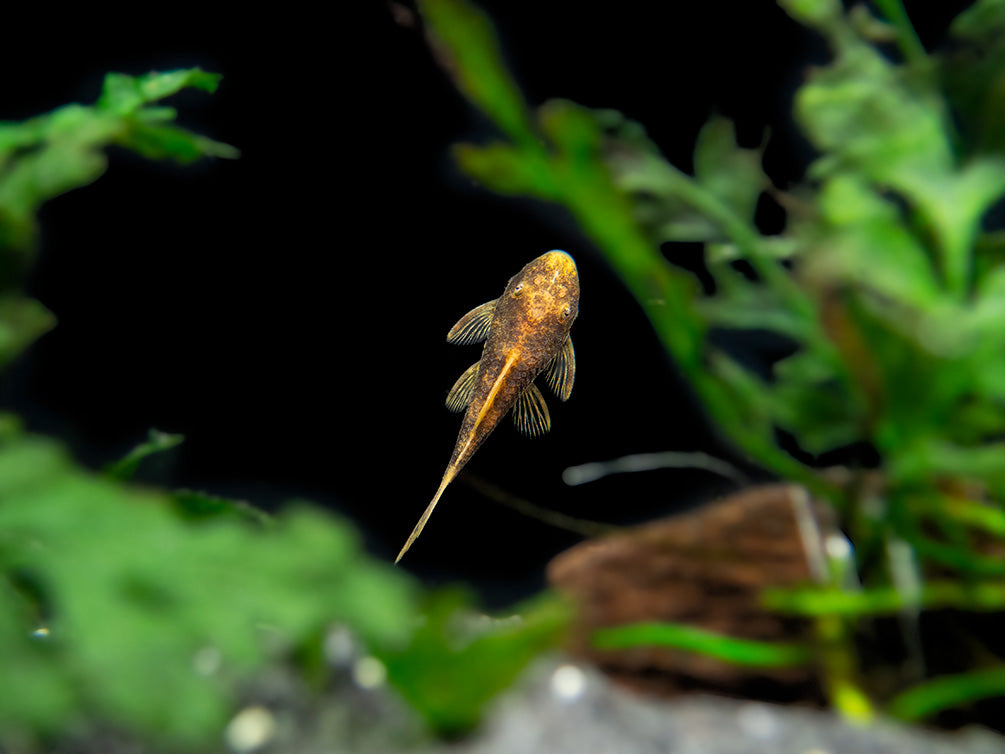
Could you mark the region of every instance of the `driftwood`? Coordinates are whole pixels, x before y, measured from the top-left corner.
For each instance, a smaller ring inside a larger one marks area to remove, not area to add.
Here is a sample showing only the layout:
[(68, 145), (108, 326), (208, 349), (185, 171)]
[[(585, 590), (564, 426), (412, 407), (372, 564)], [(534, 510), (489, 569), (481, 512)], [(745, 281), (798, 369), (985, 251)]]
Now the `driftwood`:
[(693, 511), (589, 540), (557, 556), (547, 568), (550, 585), (573, 600), (577, 614), (567, 650), (598, 665), (615, 680), (637, 690), (669, 696), (697, 690), (782, 702), (822, 700), (813, 668), (750, 669), (693, 653), (658, 647), (642, 647), (625, 650), (601, 650), (591, 647), (590, 636), (598, 628), (653, 621), (684, 623), (739, 638), (782, 642), (804, 639), (806, 622), (773, 614), (761, 606), (758, 593), (766, 587), (811, 582), (820, 567), (821, 532), (830, 530), (828, 509), (811, 501), (804, 489), (794, 485), (778, 484), (753, 487)]

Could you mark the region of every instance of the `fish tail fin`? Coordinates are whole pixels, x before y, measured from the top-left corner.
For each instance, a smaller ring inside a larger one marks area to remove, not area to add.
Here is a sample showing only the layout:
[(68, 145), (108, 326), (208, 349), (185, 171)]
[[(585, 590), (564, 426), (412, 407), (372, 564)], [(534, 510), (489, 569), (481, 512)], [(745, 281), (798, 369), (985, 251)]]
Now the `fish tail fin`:
[(455, 467), (450, 467), (444, 474), (439, 487), (430, 503), (428, 505), (395, 560), (396, 565), (409, 549), (421, 533), (444, 491), (457, 473)]

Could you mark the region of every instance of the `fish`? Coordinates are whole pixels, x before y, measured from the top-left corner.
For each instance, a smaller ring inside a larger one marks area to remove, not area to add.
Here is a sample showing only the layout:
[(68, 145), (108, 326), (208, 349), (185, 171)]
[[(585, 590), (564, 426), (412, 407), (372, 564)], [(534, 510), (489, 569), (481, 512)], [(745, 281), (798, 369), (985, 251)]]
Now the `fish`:
[(447, 395), (446, 406), (450, 411), (465, 413), (451, 457), (437, 490), (395, 560), (397, 564), (419, 536), (444, 492), (507, 413), (511, 414), (517, 430), (529, 437), (538, 437), (550, 431), (551, 421), (545, 398), (534, 382), (541, 374), (552, 392), (563, 402), (570, 398), (576, 371), (575, 353), (569, 330), (578, 315), (580, 290), (577, 266), (572, 257), (563, 250), (551, 250), (531, 261), (509, 280), (501, 296), (469, 311), (447, 333), (447, 342), (464, 346), (484, 341), (481, 357), (460, 376)]

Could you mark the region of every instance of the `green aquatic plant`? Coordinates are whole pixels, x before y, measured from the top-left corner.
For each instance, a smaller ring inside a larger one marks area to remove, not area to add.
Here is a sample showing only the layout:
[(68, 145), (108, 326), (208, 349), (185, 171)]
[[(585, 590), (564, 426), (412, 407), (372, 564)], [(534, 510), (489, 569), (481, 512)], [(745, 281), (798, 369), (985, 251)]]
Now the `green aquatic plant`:
[[(221, 515), (194, 525), (176, 514), (167, 493), (138, 489), (78, 468), (55, 441), (26, 435), (8, 425), (0, 447), (0, 565), (2, 571), (0, 653), (9, 685), (21, 691), (0, 701), (0, 727), (9, 736), (26, 727), (45, 733), (85, 729), (90, 720), (177, 744), (203, 744), (221, 729), (234, 702), (235, 682), (248, 678), (280, 649), (289, 650), (336, 619), (350, 625), (369, 646), (406, 642), (414, 612), (414, 586), (389, 569), (366, 559), (349, 525), (303, 506), (292, 508), (262, 527)], [(200, 656), (214, 659), (201, 671)]]
[[(762, 165), (762, 149), (739, 146), (730, 120), (713, 116), (695, 143), (693, 175), (670, 164), (639, 124), (618, 113), (554, 99), (531, 110), (505, 68), (488, 18), (464, 0), (421, 0), (431, 42), (462, 93), (494, 123), (499, 136), (483, 144), (457, 144), (452, 151), (460, 170), (498, 194), (533, 197), (561, 207), (575, 219), (637, 299), (665, 347), (723, 433), (752, 461), (780, 477), (800, 483), (833, 505), (853, 545), (851, 565), (837, 557), (826, 582), (767, 594), (764, 599), (777, 611), (806, 616), (816, 627), (811, 645), (833, 704), (851, 717), (867, 720), (877, 708), (912, 720), (961, 703), (1004, 693), (1002, 647), (985, 647), (978, 668), (962, 667), (936, 681), (923, 676), (897, 691), (873, 692), (858, 659), (856, 637), (871, 620), (892, 613), (914, 635), (922, 614), (950, 606), (961, 611), (1001, 611), (1005, 590), (1005, 232), (987, 218), (1005, 193), (1005, 2), (979, 0), (952, 23), (948, 49), (931, 55), (922, 47), (899, 0), (877, 1), (880, 18), (861, 7), (847, 13), (838, 0), (779, 0), (787, 14), (826, 40), (832, 59), (809, 73), (793, 100), (796, 121), (817, 154), (800, 185), (782, 192)], [(768, 378), (749, 370), (714, 335), (753, 330), (772, 332), (790, 344), (790, 354), (773, 363)], [(667, 627), (661, 631), (650, 626), (607, 635), (602, 640), (659, 643), (723, 655), (737, 646)], [(674, 242), (701, 242), (713, 290), (703, 290), (693, 274), (673, 264)], [(824, 473), (813, 464), (818, 457), (870, 447), (874, 468)], [(764, 235), (755, 224), (755, 207), (767, 194), (786, 215), (782, 233)], [(849, 566), (861, 585), (848, 587)]]

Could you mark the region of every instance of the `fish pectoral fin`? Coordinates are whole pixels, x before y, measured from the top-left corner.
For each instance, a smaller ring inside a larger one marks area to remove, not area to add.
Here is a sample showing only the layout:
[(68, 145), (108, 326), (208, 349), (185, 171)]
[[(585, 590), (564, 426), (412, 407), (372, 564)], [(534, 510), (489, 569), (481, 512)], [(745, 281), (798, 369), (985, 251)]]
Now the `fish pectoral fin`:
[(465, 410), (472, 401), (477, 383), (478, 369), (480, 362), (475, 362), (457, 380), (449, 392), (445, 402), (447, 409), (453, 412), (460, 412)]
[(466, 314), (452, 327), (447, 336), (447, 342), (459, 345), (467, 345), (477, 343), (487, 339), (491, 323), (495, 313), (496, 300), (492, 300), (473, 309)]
[(550, 429), (550, 415), (544, 398), (540, 390), (532, 383), (517, 399), (512, 410), (512, 415), (516, 428), (524, 435), (530, 437), (538, 437), (547, 433)]
[(546, 368), (544, 373), (547, 384), (557, 397), (563, 401), (567, 400), (571, 394), (574, 382), (576, 366), (574, 349), (571, 336), (565, 342), (562, 348)]

